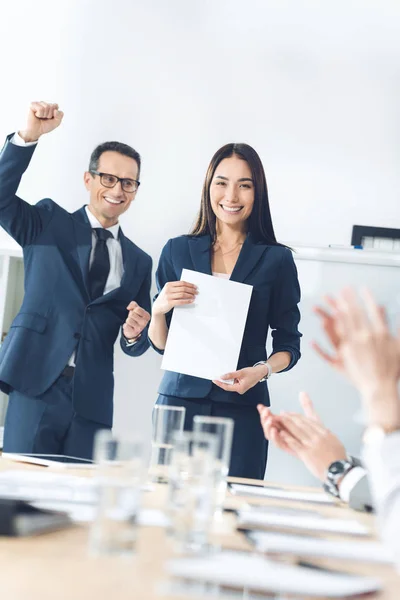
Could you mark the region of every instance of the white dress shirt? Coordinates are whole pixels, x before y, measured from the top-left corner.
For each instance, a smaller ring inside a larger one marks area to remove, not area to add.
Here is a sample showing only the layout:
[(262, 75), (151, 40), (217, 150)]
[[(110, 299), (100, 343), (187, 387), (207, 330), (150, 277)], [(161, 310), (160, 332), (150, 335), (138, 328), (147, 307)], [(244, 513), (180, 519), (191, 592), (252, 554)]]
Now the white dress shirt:
[[(110, 271), (105, 285), (104, 294), (107, 294), (120, 286), (122, 278), (124, 272), (123, 263), (122, 251), (120, 242), (118, 238), (120, 226), (117, 224), (106, 229), (111, 233), (113, 237), (107, 239), (107, 246), (109, 254), (110, 264)], [(97, 228), (102, 228), (102, 226), (96, 218), (91, 212), (88, 206), (85, 206), (85, 210), (92, 229)], [(89, 263), (89, 271), (93, 262), (96, 243), (97, 239), (95, 233), (92, 231), (92, 248)]]
[[(120, 286), (124, 271), (121, 245), (119, 239), (119, 231), (120, 227), (118, 223), (107, 229), (112, 233), (112, 237), (107, 239), (107, 247), (109, 252), (110, 266), (110, 271), (105, 285), (104, 294), (107, 294)], [(20, 146), (31, 146), (37, 144), (37, 141), (33, 142), (25, 142), (17, 131), (11, 139), (11, 143)], [(88, 206), (84, 206), (91, 228), (102, 228), (102, 226), (96, 218), (91, 212)], [(93, 262), (95, 247), (97, 240), (95, 233), (92, 231), (92, 248), (89, 261), (89, 271)], [(68, 365), (75, 366), (75, 351), (68, 361)], [(136, 342), (130, 343), (127, 342), (127, 347), (132, 345)]]
[(393, 554), (395, 562), (400, 570), (400, 432), (394, 432), (379, 440), (364, 445), (363, 452), (363, 459), (368, 471), (375, 506), (379, 521), (381, 535), (388, 548)]
[[(113, 237), (107, 239), (107, 246), (109, 253), (110, 265), (110, 269), (103, 294), (107, 294), (120, 286), (124, 270), (121, 246), (118, 237), (120, 227), (118, 223), (117, 224), (107, 229), (111, 232)], [(102, 226), (96, 218), (90, 211), (88, 206), (84, 207), (92, 229), (97, 228)], [(92, 231), (92, 247), (89, 262), (89, 271), (94, 259), (95, 248), (97, 241), (96, 235)], [(68, 361), (68, 366), (75, 366), (75, 351)]]
[(343, 478), (340, 484), (339, 489), (340, 497), (343, 502), (350, 503), (350, 496), (353, 489), (357, 484), (366, 474), (366, 470), (360, 466), (356, 466), (351, 469)]

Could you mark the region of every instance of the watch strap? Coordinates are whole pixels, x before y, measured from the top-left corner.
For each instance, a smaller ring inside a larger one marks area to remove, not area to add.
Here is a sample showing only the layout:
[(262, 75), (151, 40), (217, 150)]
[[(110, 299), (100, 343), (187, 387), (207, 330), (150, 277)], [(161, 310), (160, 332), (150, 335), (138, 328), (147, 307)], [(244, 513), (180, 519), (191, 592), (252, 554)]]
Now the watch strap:
[(259, 361), (253, 365), (253, 368), (259, 366), (259, 365), (263, 365), (267, 366), (268, 371), (266, 375), (261, 379), (260, 379), (259, 383), (264, 382), (270, 378), (272, 374), (272, 368), (269, 362), (267, 361)]
[(356, 465), (352, 457), (347, 457), (349, 458), (343, 460), (335, 461), (329, 466), (326, 473), (326, 477), (325, 481), (323, 485), (325, 491), (336, 497), (340, 497), (339, 483)]

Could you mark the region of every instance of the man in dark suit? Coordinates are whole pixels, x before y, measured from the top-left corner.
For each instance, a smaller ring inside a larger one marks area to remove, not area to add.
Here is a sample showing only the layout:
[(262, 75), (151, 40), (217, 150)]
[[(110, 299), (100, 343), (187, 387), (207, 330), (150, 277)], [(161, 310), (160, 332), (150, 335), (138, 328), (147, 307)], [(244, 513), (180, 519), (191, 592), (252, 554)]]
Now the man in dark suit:
[(113, 415), (113, 352), (116, 339), (121, 329), (121, 346), (126, 355), (139, 356), (148, 349), (147, 328), (150, 317), (151, 258), (124, 235), (118, 223), (120, 215), (126, 211), (134, 199), (139, 186), (140, 156), (133, 148), (118, 142), (107, 142), (97, 147), (92, 154), (88, 170), (84, 175), (84, 182), (90, 197), (90, 204), (70, 214), (48, 197), (32, 206), (15, 195), (22, 176), (29, 164), (39, 139), (60, 125), (63, 115), (56, 104), (37, 102), (31, 104), (25, 129), (9, 136), (0, 155), (0, 225), (23, 247), (25, 271), (25, 294), (22, 306), (0, 350), (0, 388), (10, 395), (4, 434), (4, 452), (67, 454), (84, 458), (91, 458), (94, 435), (100, 428), (111, 428)]

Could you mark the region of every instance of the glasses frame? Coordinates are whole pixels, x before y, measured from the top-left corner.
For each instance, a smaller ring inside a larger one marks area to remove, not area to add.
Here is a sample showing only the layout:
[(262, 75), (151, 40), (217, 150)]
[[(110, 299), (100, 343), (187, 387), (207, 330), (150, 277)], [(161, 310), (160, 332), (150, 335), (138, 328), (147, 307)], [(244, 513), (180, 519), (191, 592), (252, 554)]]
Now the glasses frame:
[[(92, 175), (96, 175), (100, 177), (101, 184), (105, 187), (109, 189), (110, 189), (114, 188), (117, 184), (119, 182), (121, 183), (121, 187), (124, 192), (127, 193), (133, 193), (137, 192), (140, 185), (140, 181), (129, 178), (121, 178), (115, 175), (107, 173), (95, 171), (96, 170), (91, 170), (89, 171)], [(124, 185), (123, 182), (126, 181), (133, 181), (137, 185), (136, 189), (132, 191), (128, 191), (124, 189)], [(102, 180), (103, 176), (106, 176), (115, 178), (116, 180), (115, 184), (110, 186), (111, 185), (105, 185), (103, 181)]]

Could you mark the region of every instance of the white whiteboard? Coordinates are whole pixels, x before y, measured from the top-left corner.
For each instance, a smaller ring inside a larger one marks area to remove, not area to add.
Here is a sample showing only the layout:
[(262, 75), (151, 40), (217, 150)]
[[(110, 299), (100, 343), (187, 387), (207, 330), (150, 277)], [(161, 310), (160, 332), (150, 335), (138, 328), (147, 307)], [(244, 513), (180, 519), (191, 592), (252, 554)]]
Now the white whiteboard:
[[(300, 330), (303, 334), (301, 351), (302, 357), (294, 369), (286, 373), (274, 375), (270, 380), (271, 404), (273, 411), (278, 412), (283, 409), (299, 411), (298, 391), (308, 391), (319, 413), (328, 427), (341, 438), (350, 454), (359, 455), (360, 440), (363, 429), (362, 423), (354, 421), (354, 416), (359, 410), (360, 404), (357, 393), (343, 378), (324, 363), (315, 353), (311, 347), (311, 341), (316, 340), (328, 348), (317, 318), (312, 311), (313, 306), (321, 301), (324, 294), (330, 293), (334, 294), (347, 285), (358, 287), (367, 285), (380, 303), (386, 305), (392, 327), (399, 323), (400, 305), (400, 255), (371, 251), (298, 248), (294, 256), (298, 271), (302, 294)], [(270, 446), (266, 477), (271, 480), (296, 484), (315, 484), (316, 480), (310, 475), (299, 461)]]

